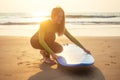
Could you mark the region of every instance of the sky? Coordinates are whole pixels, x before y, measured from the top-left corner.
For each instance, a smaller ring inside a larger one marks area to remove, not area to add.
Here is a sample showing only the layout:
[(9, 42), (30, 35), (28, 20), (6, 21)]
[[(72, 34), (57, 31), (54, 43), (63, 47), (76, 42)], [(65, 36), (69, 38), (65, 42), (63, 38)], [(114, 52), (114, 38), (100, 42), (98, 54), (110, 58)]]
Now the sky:
[(48, 12), (49, 13), (52, 9), (53, 8), (57, 6), (59, 6), (63, 8), (65, 12), (74, 12), (72, 13), (77, 12), (120, 12), (120, 0), (0, 0), (0, 12), (46, 12), (46, 13)]

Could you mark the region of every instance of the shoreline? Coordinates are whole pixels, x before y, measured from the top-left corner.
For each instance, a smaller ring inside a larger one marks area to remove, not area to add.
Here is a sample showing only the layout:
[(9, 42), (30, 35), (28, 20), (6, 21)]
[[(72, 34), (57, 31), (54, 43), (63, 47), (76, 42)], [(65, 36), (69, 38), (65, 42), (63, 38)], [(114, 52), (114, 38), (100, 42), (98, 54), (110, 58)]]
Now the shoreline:
[[(30, 37), (18, 36), (0, 36), (0, 64), (1, 62), (0, 71), (0, 80), (15, 80), (13, 79), (20, 80), (37, 80), (42, 79), (46, 80), (51, 79), (59, 80), (66, 79), (66, 80), (74, 78), (75, 79), (80, 79), (84, 80), (88, 77), (84, 76), (81, 77), (80, 73), (76, 74), (65, 71), (66, 70), (60, 71), (62, 70), (58, 68), (57, 65), (50, 66), (46, 65), (43, 65), (41, 61), (42, 57), (39, 52), (39, 50), (32, 48), (29, 41), (30, 39)], [(104, 76), (105, 80), (117, 80), (120, 78), (119, 73), (120, 75), (120, 68), (119, 70), (120, 62), (119, 60), (120, 56), (120, 37), (85, 37), (77, 36), (76, 38), (89, 50), (90, 50), (92, 54), (95, 59), (95, 64), (94, 62), (93, 74), (84, 74), (86, 75), (90, 78), (93, 78), (99, 80), (104, 80), (103, 78)], [(71, 40), (70, 42), (66, 37), (59, 37), (61, 38), (57, 38), (57, 41), (62, 44), (63, 44), (67, 43), (72, 44)], [(48, 75), (47, 77), (45, 76)]]
[[(101, 36), (99, 37), (105, 36), (103, 37), (112, 36), (120, 36), (120, 26), (118, 25), (78, 25), (66, 24), (66, 27), (71, 34), (75, 36), (84, 36), (82, 37), (87, 36), (85, 37), (89, 36), (94, 37)], [(4, 35), (5, 36), (29, 36), (29, 37), (33, 35), (33, 33), (34, 35), (37, 30), (38, 32), (39, 26), (40, 25), (34, 25), (36, 26), (30, 25), (3, 25), (5, 26), (1, 25), (0, 26), (0, 36)]]

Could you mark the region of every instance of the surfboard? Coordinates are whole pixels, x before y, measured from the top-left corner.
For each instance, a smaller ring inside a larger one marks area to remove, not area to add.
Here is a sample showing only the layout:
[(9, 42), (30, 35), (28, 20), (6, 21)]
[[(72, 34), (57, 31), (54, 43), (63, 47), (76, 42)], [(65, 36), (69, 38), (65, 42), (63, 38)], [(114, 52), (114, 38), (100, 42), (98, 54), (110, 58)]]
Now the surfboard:
[(58, 64), (59, 64), (66, 67), (78, 67), (83, 66), (81, 67), (85, 66), (89, 66), (95, 63), (93, 62), (95, 61), (92, 55), (87, 53), (81, 48), (75, 45), (71, 44), (65, 44), (67, 45), (63, 45), (63, 51), (59, 54), (55, 54), (58, 56), (57, 60)]

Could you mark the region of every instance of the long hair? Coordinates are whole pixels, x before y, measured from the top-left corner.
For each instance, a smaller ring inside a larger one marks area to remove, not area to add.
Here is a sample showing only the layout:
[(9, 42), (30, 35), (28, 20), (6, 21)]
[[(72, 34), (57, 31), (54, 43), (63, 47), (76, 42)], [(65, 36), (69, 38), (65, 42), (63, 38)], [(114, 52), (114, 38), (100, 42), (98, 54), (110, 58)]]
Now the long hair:
[(54, 19), (54, 17), (58, 15), (58, 13), (62, 12), (63, 14), (63, 19), (61, 23), (62, 24), (56, 24), (57, 29), (57, 33), (59, 37), (60, 36), (64, 34), (65, 28), (65, 14), (62, 8), (60, 7), (57, 7), (53, 8), (53, 9), (51, 13), (51, 18)]

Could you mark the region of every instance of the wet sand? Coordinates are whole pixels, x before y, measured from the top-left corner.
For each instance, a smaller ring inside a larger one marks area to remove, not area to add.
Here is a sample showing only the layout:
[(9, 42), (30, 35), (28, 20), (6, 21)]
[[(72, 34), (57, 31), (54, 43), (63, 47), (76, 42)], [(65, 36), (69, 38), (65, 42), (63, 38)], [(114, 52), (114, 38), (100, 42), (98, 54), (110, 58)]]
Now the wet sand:
[[(76, 37), (87, 49), (91, 51), (92, 54), (95, 59), (95, 61), (94, 65), (89, 67), (87, 70), (83, 71), (79, 71), (75, 72), (64, 69), (56, 64), (54, 65), (49, 65), (42, 63), (41, 58), (42, 60), (42, 57), (39, 52), (39, 50), (32, 48), (30, 44), (30, 37), (23, 37), (15, 36), (17, 37), (5, 36), (0, 36), (0, 65), (1, 63), (0, 70), (0, 80), (94, 80), (92, 79), (99, 80), (119, 80), (120, 78), (119, 73), (120, 75), (120, 60), (119, 62), (120, 56), (120, 37), (80, 37)], [(58, 38), (57, 41), (62, 44), (68, 43), (71, 44), (73, 44), (65, 37), (61, 38)]]

